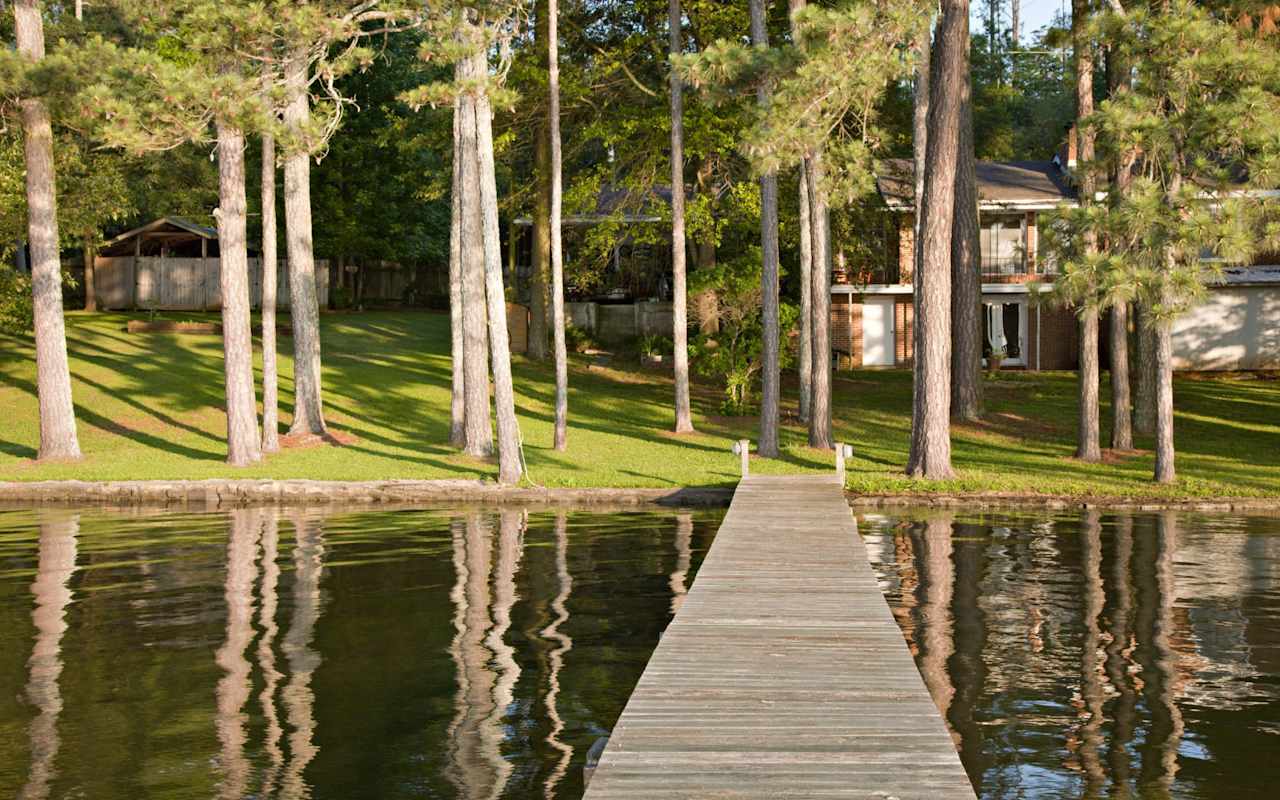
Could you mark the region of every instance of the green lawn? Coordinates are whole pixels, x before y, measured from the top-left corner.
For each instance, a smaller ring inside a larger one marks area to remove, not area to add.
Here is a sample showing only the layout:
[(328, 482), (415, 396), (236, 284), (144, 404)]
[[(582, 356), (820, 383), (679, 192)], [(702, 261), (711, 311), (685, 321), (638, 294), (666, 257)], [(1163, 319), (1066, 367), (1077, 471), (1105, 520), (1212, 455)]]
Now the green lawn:
[[(459, 456), (447, 446), (449, 383), (447, 316), (421, 313), (380, 313), (323, 316), (325, 403), (331, 425), (355, 438), (348, 444), (288, 449), (247, 470), (227, 467), (224, 458), (220, 342), (217, 337), (124, 333), (127, 315), (68, 314), (68, 334), (83, 461), (36, 465), (37, 421), (31, 341), (0, 338), (0, 480), (79, 479), (166, 479), (222, 477), (348, 479), (429, 478), (493, 476), (494, 465)], [(910, 418), (911, 377), (908, 371), (838, 372), (834, 386), (837, 437), (854, 445), (849, 487), (859, 492), (1011, 492), (1087, 496), (1216, 497), (1280, 497), (1280, 380), (1261, 378), (1179, 379), (1176, 385), (1180, 483), (1158, 488), (1149, 482), (1153, 458), (1146, 452), (1093, 466), (1073, 460), (1074, 374), (1008, 372), (987, 384), (987, 420), (953, 430), (956, 481), (939, 485), (911, 481), (899, 475), (906, 458)], [(671, 436), (671, 381), (663, 374), (620, 364), (604, 368), (576, 359), (571, 372), (569, 451), (561, 455), (551, 450), (553, 377), (549, 366), (516, 359), (518, 408), (532, 480), (548, 486), (731, 485), (738, 469), (729, 443), (738, 437), (755, 438), (755, 419), (717, 417), (718, 391), (714, 385), (695, 386), (696, 436)], [(804, 431), (789, 415), (783, 436), (786, 453), (782, 461), (755, 460), (752, 468), (763, 473), (829, 469), (830, 456), (804, 447)], [(282, 418), (289, 419), (291, 360), (282, 359)], [(784, 413), (794, 415), (794, 391), (788, 391)]]

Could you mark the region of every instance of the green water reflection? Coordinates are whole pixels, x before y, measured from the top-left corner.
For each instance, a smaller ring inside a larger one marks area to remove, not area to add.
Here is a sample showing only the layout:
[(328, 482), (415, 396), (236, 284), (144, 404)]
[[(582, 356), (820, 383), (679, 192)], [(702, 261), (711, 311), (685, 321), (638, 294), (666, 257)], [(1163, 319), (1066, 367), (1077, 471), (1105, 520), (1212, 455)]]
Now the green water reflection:
[(386, 511), (245, 510), (215, 514), (41, 510), (0, 511), (0, 797), (43, 798), (308, 798), (569, 798), (581, 796), (585, 751), (611, 728), (713, 536), (720, 512)]
[(969, 776), (982, 797), (1247, 798), (1275, 797), (1280, 780), (1280, 575), (1280, 518), (1180, 514), (1105, 514), (1089, 510), (1079, 514), (913, 513), (865, 516), (860, 527), (884, 589), (931, 694), (946, 716)]

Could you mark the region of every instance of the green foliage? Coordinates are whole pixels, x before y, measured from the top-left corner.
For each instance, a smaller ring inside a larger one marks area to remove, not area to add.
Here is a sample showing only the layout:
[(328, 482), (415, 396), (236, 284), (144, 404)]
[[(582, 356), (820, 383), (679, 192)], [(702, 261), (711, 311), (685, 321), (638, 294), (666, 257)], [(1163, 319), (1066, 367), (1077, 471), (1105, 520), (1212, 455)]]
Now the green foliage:
[(669, 336), (648, 334), (640, 337), (637, 342), (637, 350), (642, 357), (650, 358), (671, 356), (674, 351), (673, 339)]
[[(763, 326), (761, 307), (761, 253), (757, 247), (737, 258), (719, 263), (714, 269), (699, 270), (690, 277), (690, 292), (702, 298), (692, 307), (701, 331), (690, 347), (694, 366), (699, 374), (723, 382), (724, 396), (721, 406), (723, 414), (744, 415), (754, 407), (762, 362)], [(798, 315), (796, 308), (783, 304), (779, 326), (784, 333), (792, 328)], [(789, 348), (782, 347), (780, 354), (783, 368), (789, 366)]]
[(810, 5), (795, 15), (799, 34), (796, 41), (769, 48), (742, 45), (739, 40), (720, 40), (700, 54), (675, 59), (676, 68), (694, 85), (708, 89), (714, 97), (763, 86), (770, 100), (766, 109), (755, 109), (740, 148), (759, 173), (775, 172), (797, 164), (810, 153), (827, 151), (826, 193), (835, 207), (856, 202), (872, 191), (874, 184), (874, 155), (886, 136), (879, 128), (879, 112), (888, 84), (907, 77), (912, 67), (908, 44), (926, 21), (924, 4), (845, 0), (833, 6)]
[(565, 329), (566, 350), (581, 354), (598, 346), (590, 331), (566, 322)]
[(15, 336), (28, 334), (33, 328), (33, 304), (30, 278), (8, 267), (0, 267), (0, 334)]
[[(1062, 275), (1058, 295), (1070, 303), (1103, 304), (1112, 299), (1140, 298), (1160, 321), (1173, 319), (1204, 293), (1205, 282), (1216, 278), (1222, 264), (1245, 261), (1259, 248), (1275, 246), (1274, 204), (1256, 190), (1275, 188), (1280, 175), (1280, 54), (1268, 43), (1259, 41), (1187, 0), (1173, 0), (1161, 10), (1135, 9), (1124, 17), (1106, 13), (1092, 31), (1126, 63), (1137, 65), (1134, 82), (1103, 102), (1088, 121), (1098, 132), (1098, 158), (1084, 166), (1104, 181), (1115, 169), (1133, 164), (1133, 181), (1127, 191), (1113, 191), (1087, 211), (1060, 211), (1045, 238), (1048, 256), (1058, 262)], [(1082, 243), (1086, 235), (1106, 244), (1100, 255), (1086, 256)]]

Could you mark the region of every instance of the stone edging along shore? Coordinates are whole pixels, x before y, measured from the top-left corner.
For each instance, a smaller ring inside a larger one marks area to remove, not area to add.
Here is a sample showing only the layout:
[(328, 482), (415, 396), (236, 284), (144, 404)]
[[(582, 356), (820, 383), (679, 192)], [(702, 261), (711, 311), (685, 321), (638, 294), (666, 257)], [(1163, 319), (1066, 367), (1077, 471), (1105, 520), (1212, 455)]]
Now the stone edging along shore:
[(99, 482), (82, 481), (0, 482), (0, 503), (139, 505), (165, 505), (222, 508), (269, 504), (324, 505), (468, 503), (572, 505), (577, 506), (635, 506), (708, 507), (727, 506), (733, 495), (733, 488), (709, 487), (681, 488), (607, 488), (599, 489), (504, 487), (480, 480), (424, 480), (348, 481), (216, 479), (212, 480), (136, 481)]
[[(734, 489), (727, 487), (621, 488), (556, 488), (506, 487), (480, 480), (419, 480), (349, 481), (212, 479), (99, 482), (85, 481), (0, 482), (0, 503), (46, 504), (157, 505), (220, 508), (270, 504), (323, 505), (471, 503), (519, 505), (643, 507), (725, 507), (732, 500)], [(1170, 510), (1249, 513), (1280, 513), (1280, 498), (1220, 498), (1178, 499), (1052, 496), (1027, 494), (846, 494), (850, 505), (856, 511), (914, 508), (1019, 508), (1033, 510), (1058, 510), (1085, 509), (1148, 511)]]

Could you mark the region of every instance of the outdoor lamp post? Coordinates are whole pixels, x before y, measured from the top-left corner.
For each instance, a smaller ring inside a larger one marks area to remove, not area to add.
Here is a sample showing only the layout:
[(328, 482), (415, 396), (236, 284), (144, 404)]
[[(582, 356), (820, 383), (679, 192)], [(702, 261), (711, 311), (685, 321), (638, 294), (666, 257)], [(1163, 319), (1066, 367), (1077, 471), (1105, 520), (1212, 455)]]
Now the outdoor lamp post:
[(853, 449), (851, 445), (843, 443), (837, 443), (835, 449), (835, 463), (837, 476), (841, 483), (844, 483), (846, 471), (845, 463), (847, 458), (851, 458), (853, 454)]
[(749, 476), (749, 464), (750, 442), (746, 439), (741, 439), (733, 443), (732, 451), (740, 457), (741, 476), (745, 478)]

